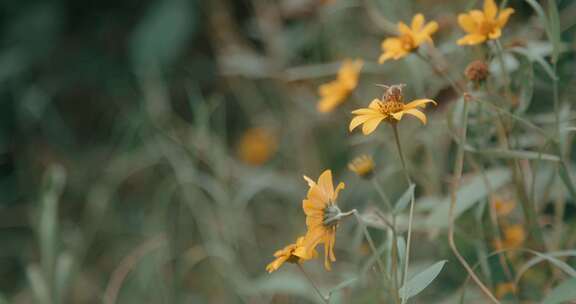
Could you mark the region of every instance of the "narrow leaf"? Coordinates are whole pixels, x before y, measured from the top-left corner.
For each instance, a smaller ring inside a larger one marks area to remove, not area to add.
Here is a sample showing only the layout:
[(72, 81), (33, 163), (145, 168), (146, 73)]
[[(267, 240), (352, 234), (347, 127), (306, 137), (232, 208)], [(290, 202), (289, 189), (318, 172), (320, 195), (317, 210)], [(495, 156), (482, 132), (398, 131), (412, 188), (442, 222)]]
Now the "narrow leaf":
[(443, 268), (447, 261), (446, 260), (442, 260), (429, 267), (423, 271), (419, 273), (410, 279), (405, 285), (400, 288), (399, 292), (404, 301), (418, 294), (425, 289), (428, 285), (434, 281), (434, 280), (439, 274)]
[(408, 188), (398, 200), (395, 205), (394, 210), (394, 214), (398, 214), (404, 210), (409, 204), (411, 200), (413, 197), (415, 188), (415, 184), (411, 184)]
[(563, 282), (559, 285), (554, 288), (545, 298), (541, 304), (558, 304), (565, 303), (568, 301), (576, 299), (576, 279), (572, 278)]

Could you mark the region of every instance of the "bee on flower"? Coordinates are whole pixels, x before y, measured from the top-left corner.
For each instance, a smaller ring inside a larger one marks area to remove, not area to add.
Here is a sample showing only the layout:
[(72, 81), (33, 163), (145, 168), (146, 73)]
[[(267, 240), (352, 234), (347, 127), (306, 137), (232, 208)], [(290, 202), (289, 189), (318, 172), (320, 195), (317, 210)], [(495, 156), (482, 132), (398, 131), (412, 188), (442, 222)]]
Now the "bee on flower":
[(342, 64), (338, 72), (337, 79), (328, 83), (321, 85), (318, 90), (321, 98), (317, 105), (317, 110), (323, 113), (330, 112), (343, 103), (350, 95), (357, 86), (360, 72), (363, 65), (363, 61), (359, 59), (355, 60), (346, 59)]
[(405, 104), (403, 101), (403, 96), (402, 89), (404, 85), (394, 85), (385, 87), (388, 88), (381, 99), (375, 99), (369, 104), (368, 108), (363, 108), (352, 111), (352, 114), (357, 115), (350, 121), (349, 130), (352, 131), (357, 127), (363, 124), (362, 131), (364, 135), (369, 135), (375, 130), (382, 121), (385, 121), (394, 124), (398, 122), (407, 114), (418, 118), (423, 124), (427, 124), (427, 116), (417, 108), (424, 108), (428, 103), (437, 104), (433, 99), (418, 99)]
[(348, 215), (347, 213), (342, 213), (336, 203), (340, 190), (345, 189), (345, 185), (342, 181), (334, 188), (331, 170), (325, 170), (320, 176), (317, 183), (308, 177), (304, 177), (310, 187), (306, 199), (303, 200), (303, 209), (306, 215), (306, 220), (307, 232), (304, 238), (302, 245), (295, 250), (294, 255), (304, 258), (312, 256), (313, 252), (317, 245), (324, 244), (324, 248), (325, 260), (324, 265), (327, 270), (331, 269), (330, 263), (336, 261), (334, 250), (337, 227), (341, 218)]
[(503, 27), (505, 26), (509, 18), (515, 11), (511, 8), (505, 8), (499, 11), (499, 10), (494, 0), (484, 0), (483, 11), (477, 10), (472, 10), (467, 13), (461, 14), (458, 17), (458, 22), (461, 27), (467, 34), (456, 42), (459, 45), (475, 45), (483, 43), (488, 40), (492, 40), (497, 39), (501, 36)]
[(390, 59), (398, 60), (406, 56), (420, 47), (422, 44), (427, 43), (433, 44), (432, 35), (434, 33), (438, 30), (438, 23), (433, 21), (426, 23), (423, 14), (416, 14), (413, 18), (410, 27), (403, 22), (398, 22), (398, 31), (399, 35), (396, 37), (391, 37), (384, 40), (381, 45), (383, 53), (379, 58), (379, 63), (381, 64)]
[(302, 237), (298, 237), (296, 243), (290, 244), (274, 253), (274, 257), (276, 257), (276, 259), (266, 266), (266, 270), (270, 273), (279, 269), (285, 262), (292, 263), (302, 263), (305, 261), (315, 258), (318, 255), (315, 249), (313, 250), (305, 251), (308, 255), (301, 254), (299, 257), (294, 254), (297, 249), (303, 245), (304, 241), (304, 237), (300, 236)]

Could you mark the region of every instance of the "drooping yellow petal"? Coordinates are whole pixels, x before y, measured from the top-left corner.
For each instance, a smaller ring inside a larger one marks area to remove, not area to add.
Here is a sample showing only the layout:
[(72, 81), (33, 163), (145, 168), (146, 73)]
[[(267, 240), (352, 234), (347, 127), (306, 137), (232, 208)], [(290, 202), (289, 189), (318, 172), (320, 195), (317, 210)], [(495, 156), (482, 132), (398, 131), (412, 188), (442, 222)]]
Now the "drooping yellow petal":
[(434, 100), (430, 99), (419, 99), (412, 101), (405, 105), (404, 108), (405, 109), (410, 109), (418, 107), (425, 108), (426, 106), (426, 104), (431, 103), (435, 105), (437, 105), (437, 104)]
[(505, 26), (508, 21), (509, 17), (514, 13), (514, 9), (510, 8), (506, 8), (502, 10), (498, 16), (497, 21), (497, 25), (501, 28)]
[(485, 0), (483, 8), (486, 18), (490, 20), (494, 20), (497, 14), (498, 10), (498, 8), (494, 0)]
[(380, 116), (380, 117), (373, 118), (363, 123), (362, 131), (364, 135), (368, 135), (372, 133), (378, 126), (380, 123), (384, 118), (384, 116)]
[(357, 127), (365, 122), (370, 119), (375, 118), (381, 114), (376, 114), (372, 115), (362, 115), (354, 117), (351, 121), (349, 127), (349, 131), (351, 132)]
[(405, 114), (409, 114), (414, 116), (420, 120), (423, 124), (425, 124), (427, 123), (427, 119), (424, 113), (416, 109), (410, 109), (403, 111)]

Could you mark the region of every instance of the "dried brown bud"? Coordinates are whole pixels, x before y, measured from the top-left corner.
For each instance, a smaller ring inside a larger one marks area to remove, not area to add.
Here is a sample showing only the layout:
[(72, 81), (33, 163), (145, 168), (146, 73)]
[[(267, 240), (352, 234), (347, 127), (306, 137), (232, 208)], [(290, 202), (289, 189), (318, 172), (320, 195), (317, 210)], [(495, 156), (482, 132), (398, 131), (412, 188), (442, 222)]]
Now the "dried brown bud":
[(477, 83), (482, 82), (486, 80), (490, 73), (489, 71), (489, 67), (485, 62), (480, 60), (477, 60), (472, 62), (466, 67), (465, 71), (465, 75), (467, 79), (473, 82)]

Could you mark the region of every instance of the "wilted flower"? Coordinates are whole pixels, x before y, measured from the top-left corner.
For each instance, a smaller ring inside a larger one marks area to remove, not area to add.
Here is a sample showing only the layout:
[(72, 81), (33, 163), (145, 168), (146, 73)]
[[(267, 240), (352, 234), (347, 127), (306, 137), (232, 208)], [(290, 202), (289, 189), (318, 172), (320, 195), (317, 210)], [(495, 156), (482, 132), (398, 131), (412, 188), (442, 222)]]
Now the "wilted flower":
[(337, 79), (331, 82), (324, 84), (319, 87), (319, 94), (321, 98), (317, 106), (318, 111), (323, 113), (332, 111), (339, 105), (343, 103), (357, 86), (360, 71), (363, 65), (363, 61), (359, 59), (353, 61), (347, 58), (343, 63), (339, 71), (338, 72)]
[(294, 255), (295, 250), (303, 245), (304, 237), (298, 237), (296, 243), (287, 245), (285, 248), (279, 250), (274, 253), (275, 260), (266, 266), (266, 270), (270, 273), (279, 269), (285, 262), (294, 263), (302, 263), (302, 262), (316, 257), (318, 253), (314, 250), (306, 251), (309, 255), (304, 255), (298, 256)]
[(276, 151), (277, 147), (277, 142), (275, 136), (270, 132), (262, 128), (252, 128), (245, 131), (240, 140), (237, 149), (238, 157), (245, 163), (256, 166), (261, 165), (268, 161)]
[(425, 17), (421, 14), (416, 14), (412, 20), (411, 27), (408, 27), (405, 23), (401, 22), (398, 23), (398, 28), (399, 36), (388, 38), (383, 41), (381, 45), (383, 52), (379, 59), (379, 63), (381, 64), (390, 59), (397, 60), (404, 57), (424, 43), (433, 43), (431, 35), (438, 30), (438, 24), (434, 21), (425, 24)]
[(474, 83), (480, 83), (486, 80), (490, 74), (489, 67), (487, 63), (481, 60), (475, 60), (468, 65), (465, 70), (465, 75), (468, 80)]
[(303, 202), (303, 208), (306, 215), (306, 224), (308, 229), (301, 247), (297, 248), (294, 254), (300, 257), (308, 257), (312, 255), (311, 251), (319, 244), (324, 243), (325, 263), (325, 269), (330, 270), (331, 268), (330, 263), (335, 261), (334, 249), (337, 225), (341, 216), (341, 212), (336, 203), (339, 191), (345, 187), (345, 184), (341, 182), (334, 188), (332, 177), (332, 172), (326, 169), (320, 176), (317, 183), (305, 175), (304, 178), (310, 187), (306, 198)]
[(427, 120), (426, 115), (416, 108), (425, 108), (426, 104), (431, 103), (436, 105), (436, 101), (429, 99), (418, 99), (406, 104), (403, 103), (402, 85), (393, 85), (388, 88), (382, 100), (378, 99), (374, 99), (367, 108), (356, 109), (352, 114), (358, 115), (352, 119), (349, 126), (350, 131), (363, 124), (362, 130), (363, 134), (367, 135), (373, 132), (382, 121), (385, 120), (391, 123), (395, 123), (401, 120), (404, 115), (407, 114), (414, 116), (419, 119), (422, 123), (426, 124)]
[(474, 45), (482, 43), (490, 39), (498, 39), (501, 35), (502, 29), (506, 24), (510, 16), (515, 11), (511, 8), (505, 8), (498, 13), (498, 8), (494, 0), (485, 0), (484, 3), (483, 11), (477, 10), (472, 10), (466, 14), (460, 14), (458, 17), (458, 22), (467, 35), (457, 41), (457, 45)]
[(375, 165), (372, 157), (367, 155), (362, 155), (355, 158), (348, 164), (348, 168), (359, 176), (363, 178), (370, 178), (373, 176), (374, 170)]

